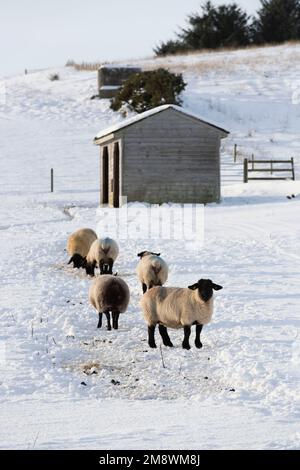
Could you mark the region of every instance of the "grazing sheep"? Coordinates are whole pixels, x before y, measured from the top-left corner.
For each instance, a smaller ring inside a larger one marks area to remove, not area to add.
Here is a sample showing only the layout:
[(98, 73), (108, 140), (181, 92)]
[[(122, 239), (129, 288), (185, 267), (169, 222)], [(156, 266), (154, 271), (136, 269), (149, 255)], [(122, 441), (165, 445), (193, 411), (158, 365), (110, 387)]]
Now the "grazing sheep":
[(69, 236), (67, 242), (67, 252), (71, 257), (68, 263), (69, 264), (73, 263), (74, 268), (79, 268), (83, 266), (85, 262), (85, 259), (93, 242), (97, 239), (96, 233), (91, 229), (87, 228), (83, 228), (76, 231)]
[(142, 284), (143, 293), (155, 286), (161, 286), (167, 281), (168, 275), (168, 266), (166, 262), (160, 257), (160, 253), (153, 253), (148, 251), (144, 251), (137, 254), (140, 259), (136, 269), (137, 273), (139, 279)]
[(113, 265), (119, 253), (119, 248), (117, 244), (112, 238), (106, 237), (107, 238), (98, 239), (93, 242), (87, 255), (86, 260), (84, 266), (88, 275), (94, 276), (94, 271), (97, 266), (100, 268), (100, 274), (112, 274)]
[(178, 329), (179, 328), (184, 328), (184, 339), (182, 345), (183, 349), (190, 349), (189, 340), (192, 325), (196, 325), (196, 331), (195, 346), (200, 349), (202, 345), (200, 338), (203, 325), (208, 324), (211, 320), (213, 313), (213, 290), (221, 290), (222, 286), (215, 284), (209, 279), (202, 279), (187, 288), (165, 287), (155, 287), (142, 296), (141, 304), (145, 321), (148, 325), (148, 342), (150, 347), (155, 348), (155, 328), (158, 323), (159, 330), (165, 346), (173, 346), (167, 331), (167, 327)]
[(125, 312), (129, 303), (130, 295), (129, 289), (125, 281), (118, 277), (109, 274), (105, 274), (96, 278), (91, 285), (89, 291), (89, 301), (97, 311), (99, 315), (99, 319), (97, 328), (101, 328), (102, 324), (102, 315), (105, 314), (107, 319), (107, 330), (111, 330), (110, 313), (111, 311), (112, 315), (113, 328), (118, 329), (119, 314)]

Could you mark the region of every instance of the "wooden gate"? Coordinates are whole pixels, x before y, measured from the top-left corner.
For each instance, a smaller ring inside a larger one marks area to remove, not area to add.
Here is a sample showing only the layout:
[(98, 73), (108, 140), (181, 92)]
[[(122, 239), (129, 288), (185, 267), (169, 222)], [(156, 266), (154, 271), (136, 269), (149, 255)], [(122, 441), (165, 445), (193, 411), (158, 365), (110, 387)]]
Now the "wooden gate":
[[(244, 159), (244, 184), (251, 180), (286, 180), (290, 179), (295, 180), (294, 158), (289, 159), (291, 160), (264, 160)], [(254, 173), (269, 173), (276, 176), (273, 176), (268, 177), (266, 176), (258, 177), (260, 176), (250, 176)], [(280, 177), (275, 175), (278, 173), (290, 173), (289, 176), (285, 175)], [(282, 166), (278, 167), (278, 165), (283, 165), (281, 164), (287, 165), (283, 168)], [(262, 164), (265, 167), (261, 167)]]

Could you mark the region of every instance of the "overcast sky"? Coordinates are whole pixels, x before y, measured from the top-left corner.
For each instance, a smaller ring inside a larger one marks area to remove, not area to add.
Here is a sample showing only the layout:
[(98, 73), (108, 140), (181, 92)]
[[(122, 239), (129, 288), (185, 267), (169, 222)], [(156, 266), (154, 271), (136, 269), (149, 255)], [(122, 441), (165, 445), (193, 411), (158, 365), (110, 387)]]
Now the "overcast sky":
[[(201, 0), (0, 0), (0, 77), (23, 72), (24, 68), (33, 69), (64, 65), (68, 58), (80, 61), (129, 59), (151, 55), (153, 46), (161, 41), (173, 38), (179, 26), (184, 26), (187, 14), (200, 10)], [(236, 0), (252, 15), (260, 6), (260, 0)], [(225, 0), (215, 0), (213, 4), (232, 3)]]

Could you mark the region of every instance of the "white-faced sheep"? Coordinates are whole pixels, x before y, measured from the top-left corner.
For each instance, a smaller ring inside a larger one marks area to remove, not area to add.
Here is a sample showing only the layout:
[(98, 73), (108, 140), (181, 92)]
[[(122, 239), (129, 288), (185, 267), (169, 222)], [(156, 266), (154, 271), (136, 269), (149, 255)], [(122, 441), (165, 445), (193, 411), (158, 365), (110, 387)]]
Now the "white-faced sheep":
[(119, 253), (119, 248), (117, 244), (113, 239), (107, 237), (101, 239), (95, 240), (91, 246), (86, 258), (84, 266), (88, 275), (94, 276), (94, 272), (96, 267), (100, 267), (100, 274), (112, 274), (113, 265)]
[(160, 253), (155, 253), (147, 251), (144, 251), (137, 254), (140, 259), (136, 269), (137, 274), (142, 286), (143, 293), (155, 286), (161, 286), (167, 281), (168, 275), (168, 266), (166, 262), (160, 257)]
[(148, 343), (151, 348), (155, 348), (155, 328), (158, 323), (164, 346), (173, 346), (167, 331), (167, 327), (178, 329), (183, 327), (184, 331), (184, 339), (181, 346), (185, 349), (190, 349), (189, 339), (192, 325), (196, 325), (196, 331), (195, 346), (200, 349), (202, 345), (200, 338), (203, 325), (208, 324), (211, 320), (213, 313), (213, 290), (221, 290), (222, 286), (215, 284), (209, 279), (202, 279), (187, 288), (165, 287), (156, 287), (145, 293), (141, 300), (141, 304), (145, 321), (148, 325)]
[(89, 291), (89, 301), (97, 311), (99, 315), (99, 319), (97, 328), (101, 328), (102, 324), (102, 320), (103, 312), (106, 316), (107, 320), (107, 329), (111, 331), (110, 311), (112, 314), (113, 329), (118, 329), (118, 322), (120, 313), (124, 313), (127, 309), (130, 298), (130, 294), (128, 286), (124, 280), (116, 276), (105, 274), (96, 278), (91, 285)]
[(76, 231), (69, 236), (67, 242), (67, 251), (71, 258), (68, 263), (69, 264), (73, 263), (74, 268), (79, 268), (83, 266), (85, 262), (85, 259), (93, 242), (97, 239), (96, 233), (91, 229), (87, 228), (83, 228)]

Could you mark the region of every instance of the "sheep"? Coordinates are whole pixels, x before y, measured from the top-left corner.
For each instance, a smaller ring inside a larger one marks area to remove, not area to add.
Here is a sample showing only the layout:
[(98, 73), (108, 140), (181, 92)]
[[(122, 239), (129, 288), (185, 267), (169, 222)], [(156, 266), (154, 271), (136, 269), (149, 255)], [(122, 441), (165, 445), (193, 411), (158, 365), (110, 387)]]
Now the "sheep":
[(93, 242), (97, 239), (96, 233), (91, 229), (87, 228), (83, 228), (76, 231), (69, 236), (67, 242), (67, 252), (71, 257), (68, 263), (69, 264), (73, 263), (74, 268), (79, 268), (83, 266), (85, 262), (85, 259)]
[(97, 310), (99, 317), (97, 328), (101, 328), (102, 324), (102, 320), (103, 312), (106, 316), (107, 322), (107, 330), (111, 330), (110, 311), (112, 314), (113, 329), (118, 329), (118, 322), (120, 313), (124, 313), (127, 309), (130, 298), (130, 294), (128, 286), (124, 280), (113, 275), (105, 274), (104, 275), (97, 277), (92, 283), (89, 290), (89, 300), (92, 306)]
[(113, 239), (108, 237), (104, 238), (95, 240), (91, 246), (86, 258), (84, 265), (87, 274), (94, 276), (95, 267), (98, 266), (100, 269), (100, 274), (112, 274), (113, 265), (119, 253), (119, 248), (117, 244)]
[(200, 348), (203, 346), (200, 340), (200, 336), (203, 326), (210, 322), (213, 314), (213, 290), (221, 290), (222, 286), (215, 284), (209, 279), (202, 279), (187, 288), (165, 287), (154, 287), (143, 295), (141, 302), (144, 318), (148, 326), (148, 343), (151, 348), (156, 348), (155, 339), (155, 328), (158, 323), (159, 331), (165, 346), (173, 347), (167, 331), (167, 327), (178, 329), (184, 327), (184, 339), (181, 346), (185, 349), (190, 349), (189, 339), (192, 325), (196, 325), (195, 347)]
[(160, 257), (160, 253), (155, 253), (147, 251), (144, 251), (137, 254), (141, 258), (137, 266), (136, 271), (139, 279), (142, 285), (142, 289), (143, 293), (155, 286), (161, 286), (167, 281), (168, 275), (168, 266), (166, 262)]

